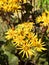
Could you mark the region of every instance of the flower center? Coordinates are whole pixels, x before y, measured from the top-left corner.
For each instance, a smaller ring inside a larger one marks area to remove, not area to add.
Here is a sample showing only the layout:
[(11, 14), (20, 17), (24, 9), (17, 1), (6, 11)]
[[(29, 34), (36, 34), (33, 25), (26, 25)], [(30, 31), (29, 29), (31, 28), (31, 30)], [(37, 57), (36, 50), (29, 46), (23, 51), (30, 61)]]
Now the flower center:
[(29, 49), (28, 45), (27, 47), (26, 45), (24, 48), (25, 51), (28, 51)]
[(36, 46), (40, 48), (41, 46), (41, 44), (37, 44)]

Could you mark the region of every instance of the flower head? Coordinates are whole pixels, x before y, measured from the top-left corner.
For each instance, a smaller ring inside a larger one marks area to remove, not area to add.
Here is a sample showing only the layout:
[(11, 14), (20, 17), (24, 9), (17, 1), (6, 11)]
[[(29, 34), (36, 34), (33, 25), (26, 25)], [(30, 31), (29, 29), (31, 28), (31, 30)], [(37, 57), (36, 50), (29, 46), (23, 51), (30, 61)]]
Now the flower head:
[(24, 57), (26, 55), (27, 58), (30, 56), (34, 55), (34, 51), (31, 49), (31, 45), (25, 42), (25, 43), (18, 47), (20, 48), (17, 49), (22, 50), (18, 53), (20, 54), (23, 53), (22, 57)]
[(14, 30), (13, 29), (9, 29), (5, 34), (6, 34), (5, 38), (8, 40), (13, 39), (15, 36), (17, 32)]
[(42, 25), (47, 26), (49, 25), (49, 13), (48, 12), (44, 12), (43, 11), (42, 16), (37, 17), (36, 20), (38, 23), (43, 22)]
[(33, 23), (31, 22), (25, 22), (21, 24), (18, 24), (15, 29), (16, 30), (11, 29), (7, 30), (9, 31), (5, 33), (6, 35), (6, 39), (9, 40), (11, 39), (14, 46), (16, 47), (17, 51), (19, 51), (19, 54), (22, 54), (22, 57), (30, 58), (30, 57), (34, 56), (36, 52), (41, 52), (42, 50), (46, 50), (46, 48), (44, 48), (45, 45), (41, 40), (40, 38), (39, 41), (37, 35), (34, 34), (32, 30), (33, 29), (34, 29)]
[(20, 0), (0, 0), (0, 10), (2, 10), (6, 12), (14, 12), (18, 9), (21, 8), (19, 4), (18, 5), (19, 1)]
[(44, 48), (45, 45), (43, 41), (42, 43), (40, 38), (39, 41), (37, 41), (35, 48), (38, 52), (42, 52), (42, 50), (46, 50), (48, 49)]

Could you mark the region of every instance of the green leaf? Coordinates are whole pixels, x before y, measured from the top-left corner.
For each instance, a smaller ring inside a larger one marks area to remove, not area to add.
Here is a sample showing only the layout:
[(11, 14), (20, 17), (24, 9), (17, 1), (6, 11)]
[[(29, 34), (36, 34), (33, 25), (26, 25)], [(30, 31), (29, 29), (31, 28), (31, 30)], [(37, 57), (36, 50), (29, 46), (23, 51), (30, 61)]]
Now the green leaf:
[(7, 31), (8, 27), (5, 21), (2, 20), (2, 17), (0, 17), (0, 41), (5, 41), (3, 42), (7, 41), (5, 39), (5, 32)]
[(13, 54), (9, 53), (11, 52), (5, 51), (4, 54), (6, 54), (8, 57), (9, 65), (18, 65), (19, 59), (18, 61), (18, 57), (17, 57)]
[(14, 50), (13, 52), (14, 48), (12, 45), (13, 44), (9, 44), (7, 45), (2, 45), (2, 50), (4, 51), (4, 55), (5, 53), (8, 57), (8, 61), (9, 65), (18, 65), (19, 61), (18, 57), (14, 55)]

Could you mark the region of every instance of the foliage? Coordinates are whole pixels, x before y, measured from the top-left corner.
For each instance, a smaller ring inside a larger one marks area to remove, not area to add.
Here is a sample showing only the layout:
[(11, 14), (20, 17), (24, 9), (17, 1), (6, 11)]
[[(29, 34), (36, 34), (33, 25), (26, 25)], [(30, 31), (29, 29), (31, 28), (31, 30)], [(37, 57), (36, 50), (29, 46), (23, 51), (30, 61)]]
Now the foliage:
[(49, 5), (48, 7), (49, 3), (49, 0), (38, 0), (36, 4), (35, 3), (34, 1), (34, 6), (36, 6), (37, 4), (38, 10), (35, 9), (35, 7), (33, 7), (32, 2), (32, 0), (0, 0), (0, 65), (49, 65), (49, 13), (48, 9), (49, 11)]
[(49, 10), (49, 5), (48, 7), (49, 3), (49, 0), (42, 0), (40, 1), (38, 0), (38, 6), (36, 7), (42, 8), (44, 10)]
[(18, 65), (19, 60), (18, 59), (15, 55), (5, 50), (4, 45), (1, 49), (3, 50), (1, 51), (0, 52), (0, 64), (3, 65)]

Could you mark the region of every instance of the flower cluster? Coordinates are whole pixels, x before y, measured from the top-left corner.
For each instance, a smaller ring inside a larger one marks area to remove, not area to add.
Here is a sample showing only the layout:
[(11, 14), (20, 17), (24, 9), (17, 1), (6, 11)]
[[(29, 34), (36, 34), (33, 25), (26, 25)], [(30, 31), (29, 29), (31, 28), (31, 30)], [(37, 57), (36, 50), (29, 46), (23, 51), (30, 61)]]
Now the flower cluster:
[(17, 25), (15, 30), (11, 29), (10, 29), (5, 33), (6, 35), (6, 39), (9, 40), (11, 39), (13, 44), (13, 46), (14, 44), (17, 50), (18, 52), (19, 50), (19, 54), (23, 54), (22, 57), (26, 56), (27, 58), (32, 56), (33, 54), (34, 56), (36, 52), (42, 52), (42, 50), (46, 50), (47, 49), (42, 46), (45, 46), (44, 42), (42, 42), (40, 38), (38, 41), (37, 35), (35, 35), (32, 31), (32, 29), (34, 29), (33, 23), (34, 24), (33, 22), (25, 22), (21, 24), (19, 24)]
[(36, 20), (38, 23), (43, 22), (44, 27), (45, 26), (48, 26), (49, 24), (49, 12), (47, 11), (46, 11), (42, 13), (42, 16), (37, 17)]
[(13, 12), (19, 8), (20, 8), (22, 7), (18, 4), (19, 0), (0, 0), (0, 10), (2, 10), (6, 12), (11, 12), (12, 11)]

